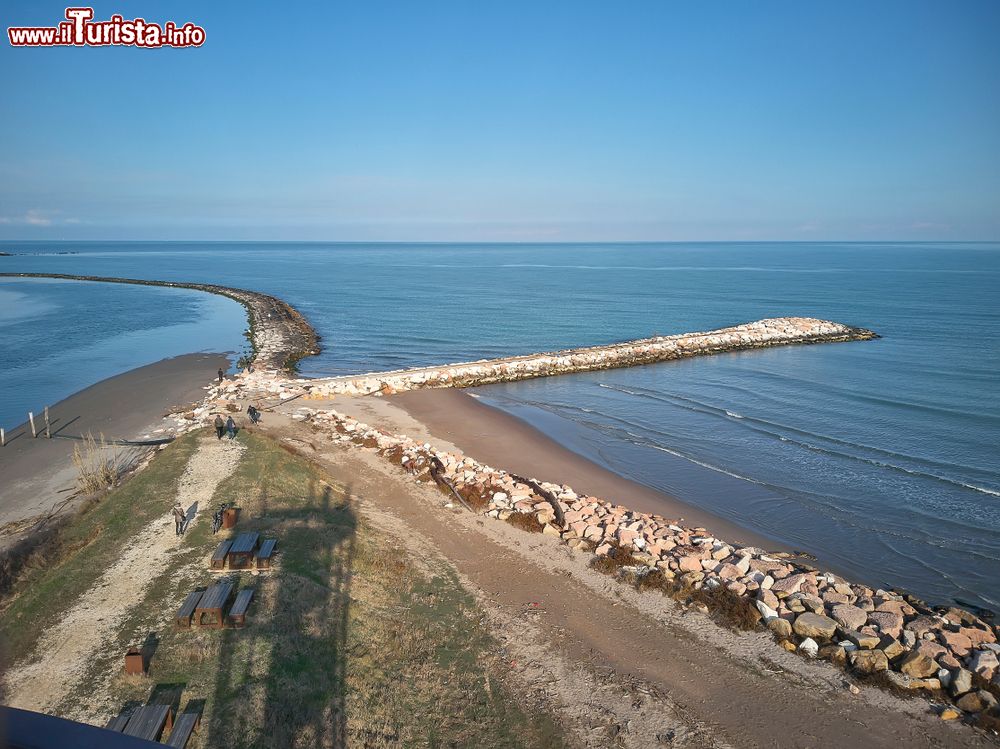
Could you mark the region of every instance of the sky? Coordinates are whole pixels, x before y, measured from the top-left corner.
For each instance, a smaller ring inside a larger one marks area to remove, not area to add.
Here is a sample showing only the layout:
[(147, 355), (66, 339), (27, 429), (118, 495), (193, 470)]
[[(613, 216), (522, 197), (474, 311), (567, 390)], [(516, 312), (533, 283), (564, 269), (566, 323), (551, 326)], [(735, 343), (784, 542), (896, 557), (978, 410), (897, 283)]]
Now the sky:
[[(651, 2), (370, 0), (276, 3), (117, 0), (93, 5), (98, 21), (113, 15), (204, 26), (207, 41), (199, 49), (13, 48), (4, 38), (0, 50), (0, 239), (219, 239), (365, 241), (1000, 240), (1000, 1), (902, 0)], [(38, 0), (3, 0), (2, 26), (53, 25), (64, 19), (65, 4)]]

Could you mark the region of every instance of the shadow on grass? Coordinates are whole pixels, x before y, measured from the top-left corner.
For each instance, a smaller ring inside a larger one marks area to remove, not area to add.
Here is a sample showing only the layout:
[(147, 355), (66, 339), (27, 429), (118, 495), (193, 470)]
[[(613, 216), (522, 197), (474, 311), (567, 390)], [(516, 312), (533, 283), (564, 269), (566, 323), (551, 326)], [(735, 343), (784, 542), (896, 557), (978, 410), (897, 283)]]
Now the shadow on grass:
[[(314, 747), (345, 746), (348, 737), (345, 698), (346, 663), (352, 564), (355, 556), (357, 517), (343, 497), (322, 482), (312, 481), (308, 495), (289, 508), (262, 491), (258, 517), (267, 521), (254, 530), (278, 530), (281, 569), (267, 601), (255, 600), (243, 629), (227, 629), (221, 632), (222, 644), (213, 697), (213, 718), (205, 736), (205, 746)], [(270, 614), (254, 615), (266, 606)], [(267, 583), (258, 577), (258, 587)]]

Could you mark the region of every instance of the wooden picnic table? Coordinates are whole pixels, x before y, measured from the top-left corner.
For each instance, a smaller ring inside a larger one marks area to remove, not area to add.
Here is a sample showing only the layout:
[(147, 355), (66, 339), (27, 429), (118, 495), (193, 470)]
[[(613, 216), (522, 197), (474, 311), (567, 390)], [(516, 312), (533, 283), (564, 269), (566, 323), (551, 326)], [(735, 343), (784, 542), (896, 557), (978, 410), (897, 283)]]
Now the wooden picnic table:
[(275, 551), (277, 539), (265, 539), (261, 545), (256, 556), (256, 565), (258, 569), (266, 569), (270, 568)]
[(259, 537), (259, 533), (255, 532), (245, 532), (236, 537), (229, 549), (227, 557), (227, 561), (229, 569), (243, 569), (252, 567)]
[[(229, 598), (233, 588), (233, 582), (220, 582), (208, 588), (197, 603), (194, 614), (194, 623), (198, 626), (205, 626), (217, 628), (222, 628), (224, 624), (223, 610)], [(203, 618), (207, 614), (210, 622), (204, 623)]]
[(124, 729), (123, 734), (158, 742), (165, 729), (170, 729), (172, 722), (172, 713), (170, 705), (160, 704), (140, 706), (132, 715)]

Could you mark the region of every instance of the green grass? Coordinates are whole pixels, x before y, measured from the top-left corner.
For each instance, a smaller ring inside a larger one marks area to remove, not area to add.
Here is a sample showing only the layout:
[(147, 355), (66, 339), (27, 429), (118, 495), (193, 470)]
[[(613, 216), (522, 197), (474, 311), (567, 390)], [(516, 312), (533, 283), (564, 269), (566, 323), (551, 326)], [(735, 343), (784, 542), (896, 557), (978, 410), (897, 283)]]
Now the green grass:
[(61, 550), (55, 563), (25, 570), (5, 602), (0, 617), (0, 640), (10, 654), (30, 652), (41, 633), (40, 624), (55, 621), (61, 613), (69, 609), (77, 597), (91, 586), (116, 559), (121, 548), (152, 519), (168, 511), (176, 494), (177, 482), (196, 446), (197, 436), (188, 434), (160, 452), (148, 468), (119, 488), (111, 492), (59, 532), (58, 541)]
[[(545, 714), (532, 709), (507, 685), (507, 666), (476, 605), (444, 560), (410, 558), (399, 540), (374, 531), (359, 518), (344, 491), (306, 459), (261, 436), (244, 432), (239, 438), (248, 448), (235, 472), (218, 486), (212, 505), (186, 536), (170, 570), (150, 581), (145, 600), (128, 621), (113, 652), (100, 654), (91, 667), (92, 676), (119, 671), (112, 684), (112, 704), (118, 707), (155, 700), (202, 709), (202, 726), (189, 747), (399, 746), (412, 747), (561, 747), (560, 728)], [(210, 535), (209, 514), (222, 501), (233, 501), (242, 509), (236, 532), (256, 530), (279, 539), (277, 569), (267, 574), (231, 573), (238, 587), (256, 587), (245, 629), (174, 630), (171, 618), (187, 592), (214, 580), (207, 568), (208, 556), (221, 538)], [(111, 495), (98, 510), (123, 539), (143, 523), (114, 508), (132, 506), (139, 497), (154, 497), (155, 512), (165, 512), (173, 497), (155, 486), (173, 487), (194, 447), (191, 436), (164, 451), (145, 474)], [(83, 560), (94, 563), (92, 544), (36, 582), (57, 585), (68, 605), (95, 580), (101, 569), (90, 574), (74, 568)], [(121, 652), (129, 645), (140, 645), (153, 632), (156, 646), (148, 678), (121, 675)], [(0, 631), (15, 628), (11, 613), (41, 612), (33, 583), (0, 618)], [(61, 709), (92, 699), (84, 682)]]

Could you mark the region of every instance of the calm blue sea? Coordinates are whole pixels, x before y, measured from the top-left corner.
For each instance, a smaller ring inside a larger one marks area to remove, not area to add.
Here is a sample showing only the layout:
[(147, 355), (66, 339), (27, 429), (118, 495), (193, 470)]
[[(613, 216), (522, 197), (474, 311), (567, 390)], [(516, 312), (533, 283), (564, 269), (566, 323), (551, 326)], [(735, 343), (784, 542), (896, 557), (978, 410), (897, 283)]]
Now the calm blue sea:
[[(879, 341), (750, 352), (479, 389), (483, 399), (525, 419), (573, 449), (631, 478), (679, 497), (792, 546), (813, 552), (834, 569), (872, 583), (904, 587), (937, 602), (955, 601), (1000, 610), (1000, 244), (800, 243), (589, 245), (431, 245), (234, 243), (15, 243), (0, 243), (0, 270), (85, 274), (212, 282), (261, 290), (284, 298), (303, 312), (323, 336), (324, 353), (303, 363), (303, 373), (318, 376), (472, 359), (718, 327), (770, 316), (808, 315), (872, 328), (884, 336)], [(0, 282), (0, 381), (7, 383), (0, 410), (8, 424), (49, 389), (55, 398), (122, 369), (184, 351), (238, 348), (244, 322), (235, 304), (189, 292), (84, 284)]]

